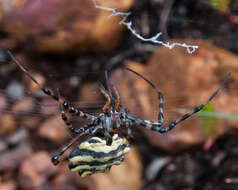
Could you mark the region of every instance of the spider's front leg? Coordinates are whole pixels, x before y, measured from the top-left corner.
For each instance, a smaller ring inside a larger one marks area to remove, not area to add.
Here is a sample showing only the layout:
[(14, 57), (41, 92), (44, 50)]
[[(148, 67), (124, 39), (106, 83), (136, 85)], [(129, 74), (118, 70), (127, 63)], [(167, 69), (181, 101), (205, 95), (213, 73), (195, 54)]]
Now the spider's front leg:
[(113, 84), (110, 83), (108, 76), (108, 72), (109, 71), (105, 70), (105, 76), (107, 88), (108, 89), (107, 91), (101, 83), (99, 87), (99, 88), (101, 92), (105, 97), (107, 100), (107, 102), (103, 108), (103, 112), (107, 114), (110, 109), (110, 108), (114, 111), (119, 111), (120, 101), (120, 97), (118, 92), (116, 88)]
[(85, 113), (79, 110), (79, 109), (69, 105), (64, 99), (60, 97), (59, 91), (57, 88), (56, 92), (54, 92), (47, 88), (43, 86), (27, 71), (16, 59), (9, 50), (8, 53), (13, 62), (32, 80), (38, 87), (43, 93), (51, 97), (59, 103), (60, 110), (62, 118), (69, 129), (72, 133), (75, 133), (71, 123), (68, 119), (66, 115), (65, 111), (67, 111), (77, 116), (93, 121), (96, 119), (95, 116)]
[(54, 165), (55, 165), (59, 164), (60, 160), (60, 156), (62, 156), (66, 150), (68, 150), (71, 146), (84, 138), (86, 138), (92, 136), (93, 136), (101, 130), (102, 130), (102, 127), (100, 125), (96, 125), (96, 126), (93, 125), (84, 129), (83, 128), (77, 131), (78, 135), (75, 137), (66, 145), (55, 154), (53, 155), (51, 160)]
[(158, 131), (156, 132), (164, 133), (172, 129), (179, 123), (185, 120), (194, 114), (198, 112), (204, 108), (219, 92), (221, 90), (225, 87), (224, 86), (231, 74), (232, 73), (228, 73), (228, 74), (223, 82), (220, 86), (210, 97), (205, 103), (195, 107), (193, 110), (185, 114), (181, 117), (177, 119), (169, 124), (167, 126), (163, 127), (157, 125), (153, 122), (150, 123), (150, 126), (151, 130)]
[[(129, 68), (124, 68), (127, 70), (131, 72), (141, 78), (145, 81), (153, 88), (157, 91), (158, 98), (159, 102), (159, 107), (158, 118), (158, 122), (155, 123), (160, 126), (163, 125), (164, 119), (163, 113), (164, 113), (163, 107), (164, 101), (163, 95), (157, 87), (149, 80), (140, 74), (133, 70)], [(138, 119), (137, 122), (137, 123), (141, 125), (141, 124), (143, 125), (144, 124), (143, 120)]]
[(107, 100), (107, 101), (103, 108), (103, 113), (107, 114), (109, 111), (111, 106), (112, 98), (108, 92), (106, 90), (102, 84), (100, 84), (99, 88), (101, 92), (105, 97)]
[(181, 117), (172, 122), (164, 127), (161, 122), (156, 122), (152, 121), (144, 120), (139, 119), (129, 114), (127, 114), (127, 118), (131, 120), (133, 122), (135, 122), (140, 125), (148, 128), (154, 131), (161, 132), (159, 133), (164, 133), (172, 129), (179, 123), (185, 120), (194, 114), (198, 112), (204, 108), (219, 92), (219, 91), (223, 89), (225, 84), (230, 76), (231, 72), (230, 74), (229, 72), (225, 79), (221, 85), (210, 97), (205, 103), (195, 107), (193, 110), (187, 113)]

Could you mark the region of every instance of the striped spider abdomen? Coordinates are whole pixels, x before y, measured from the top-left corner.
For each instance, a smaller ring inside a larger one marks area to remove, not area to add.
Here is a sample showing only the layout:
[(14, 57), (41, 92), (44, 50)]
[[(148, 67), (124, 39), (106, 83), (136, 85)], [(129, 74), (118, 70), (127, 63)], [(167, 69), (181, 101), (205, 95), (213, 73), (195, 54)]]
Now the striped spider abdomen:
[(74, 172), (78, 172), (80, 176), (84, 177), (96, 173), (102, 173), (106, 172), (110, 170), (111, 166), (115, 165), (119, 165), (123, 162), (125, 155), (129, 152), (130, 148), (130, 144), (125, 137), (118, 136), (117, 134), (114, 134), (111, 145), (107, 145), (106, 138), (104, 137), (95, 137), (89, 138), (83, 141), (79, 144), (77, 148), (72, 151), (69, 156), (69, 166), (70, 170)]

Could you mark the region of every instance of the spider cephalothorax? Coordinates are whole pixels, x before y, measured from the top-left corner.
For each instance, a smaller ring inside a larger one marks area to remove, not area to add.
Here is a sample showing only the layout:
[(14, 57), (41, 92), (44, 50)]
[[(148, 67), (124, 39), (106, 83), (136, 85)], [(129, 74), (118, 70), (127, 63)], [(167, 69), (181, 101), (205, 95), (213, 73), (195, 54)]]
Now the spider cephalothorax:
[[(199, 111), (211, 101), (224, 86), (230, 75), (230, 72), (221, 85), (211, 96), (205, 103), (195, 107), (195, 108), (181, 117), (166, 125), (164, 125), (163, 107), (163, 95), (150, 81), (138, 73), (128, 68), (126, 70), (130, 71), (144, 80), (152, 87), (157, 90), (159, 102), (159, 106), (158, 121), (143, 120), (136, 117), (129, 113), (129, 112), (124, 106), (120, 104), (120, 96), (114, 85), (109, 83), (107, 70), (105, 72), (107, 91), (102, 84), (99, 88), (100, 90), (107, 100), (105, 105), (102, 110), (102, 113), (97, 116), (85, 113), (70, 105), (61, 97), (58, 89), (54, 92), (40, 85), (32, 76), (13, 56), (9, 50), (8, 53), (11, 58), (32, 81), (34, 81), (43, 92), (59, 102), (60, 111), (63, 119), (69, 130), (75, 137), (64, 147), (60, 150), (52, 157), (52, 161), (55, 165), (60, 162), (60, 158), (66, 150), (74, 144), (79, 142), (79, 146), (74, 150), (71, 153), (69, 157), (69, 166), (72, 171), (76, 171), (83, 176), (89, 175), (95, 173), (108, 171), (112, 165), (119, 165), (123, 160), (125, 155), (129, 150), (129, 145), (127, 140), (131, 135), (131, 127), (135, 124), (163, 134), (174, 128), (179, 123), (186, 119), (195, 113)], [(78, 129), (74, 128), (65, 113), (67, 112), (88, 120), (88, 124), (85, 126)]]

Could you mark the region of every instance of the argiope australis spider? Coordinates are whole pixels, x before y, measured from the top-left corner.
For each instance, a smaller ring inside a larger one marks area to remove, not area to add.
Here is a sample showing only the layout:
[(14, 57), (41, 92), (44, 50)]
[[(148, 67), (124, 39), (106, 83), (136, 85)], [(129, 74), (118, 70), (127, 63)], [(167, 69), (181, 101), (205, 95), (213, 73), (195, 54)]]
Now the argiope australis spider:
[[(157, 89), (153, 83), (138, 73), (128, 68), (126, 70), (130, 71), (144, 80), (157, 91), (159, 103), (158, 121), (143, 120), (132, 115), (125, 107), (120, 104), (120, 96), (114, 85), (110, 84), (108, 78), (108, 72), (105, 70), (106, 83), (108, 90), (106, 90), (101, 84), (99, 88), (100, 90), (107, 100), (105, 105), (102, 110), (102, 113), (97, 116), (82, 112), (78, 108), (71, 106), (61, 97), (58, 89), (54, 92), (38, 83), (34, 77), (16, 60), (10, 51), (8, 51), (9, 56), (32, 81), (37, 84), (40, 89), (47, 95), (59, 102), (59, 107), (62, 118), (72, 134), (76, 135), (69, 143), (55, 154), (52, 158), (52, 162), (56, 165), (60, 162), (60, 158), (64, 153), (68, 149), (75, 143), (79, 142), (79, 146), (79, 147), (72, 151), (69, 158), (71, 162), (70, 165), (71, 170), (78, 171), (80, 175), (84, 176), (98, 172), (104, 172), (109, 170), (111, 166), (120, 164), (123, 160), (125, 155), (129, 150), (129, 146), (127, 140), (125, 139), (131, 137), (131, 128), (133, 124), (137, 124), (141, 126), (160, 133), (165, 133), (171, 130), (179, 123), (190, 117), (195, 113), (198, 112), (212, 100), (224, 86), (230, 76), (229, 72), (221, 85), (211, 96), (205, 103), (195, 107), (195, 108), (181, 117), (166, 125), (164, 125), (163, 108), (163, 94)], [(66, 111), (80, 117), (89, 120), (88, 124), (84, 127), (77, 129), (74, 128), (66, 115)], [(87, 144), (83, 149), (81, 146)], [(93, 137), (99, 137), (98, 139), (94, 139)], [(120, 139), (117, 135), (121, 135)], [(82, 140), (86, 138), (86, 142)], [(98, 156), (97, 153), (101, 153)]]

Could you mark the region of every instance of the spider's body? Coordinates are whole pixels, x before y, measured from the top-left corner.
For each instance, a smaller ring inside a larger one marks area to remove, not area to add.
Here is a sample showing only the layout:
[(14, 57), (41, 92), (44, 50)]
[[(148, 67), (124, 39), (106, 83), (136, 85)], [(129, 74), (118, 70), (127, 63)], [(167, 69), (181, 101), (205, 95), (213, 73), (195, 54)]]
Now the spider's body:
[[(70, 131), (75, 137), (64, 147), (60, 150), (52, 157), (52, 161), (55, 165), (59, 163), (61, 157), (64, 153), (67, 150), (74, 144), (79, 142), (79, 146), (69, 156), (71, 170), (78, 171), (80, 175), (85, 176), (93, 173), (104, 172), (108, 170), (111, 166), (120, 164), (123, 160), (125, 155), (129, 150), (127, 145), (124, 145), (125, 139), (131, 138), (131, 129), (135, 124), (160, 133), (164, 133), (174, 128), (178, 124), (200, 110), (210, 102), (224, 86), (230, 75), (230, 72), (221, 85), (211, 96), (205, 103), (195, 107), (195, 108), (181, 117), (166, 125), (164, 124), (163, 107), (163, 102), (164, 102), (162, 93), (147, 79), (138, 73), (128, 68), (125, 69), (135, 74), (144, 80), (153, 88), (157, 91), (159, 103), (158, 121), (143, 120), (132, 115), (120, 102), (120, 97), (116, 87), (109, 83), (107, 70), (105, 72), (107, 91), (102, 85), (98, 87), (107, 100), (105, 105), (102, 110), (102, 113), (97, 116), (82, 112), (79, 109), (69, 105), (65, 100), (60, 97), (60, 94), (58, 89), (54, 92), (42, 86), (32, 76), (13, 56), (9, 50), (8, 53), (11, 58), (32, 81), (37, 84), (40, 89), (47, 95), (59, 102), (59, 106), (62, 118)], [(66, 112), (76, 115), (89, 121), (87, 125), (79, 129), (75, 129), (67, 117)], [(100, 142), (98, 147), (98, 142), (92, 139), (96, 136)], [(115, 135), (120, 135), (119, 141), (117, 141)], [(89, 144), (86, 149), (82, 148), (85, 144)], [(107, 151), (112, 152), (110, 155), (106, 156)], [(114, 150), (115, 147), (122, 147), (122, 148)], [(101, 163), (97, 163), (99, 158), (101, 159)], [(98, 165), (104, 166), (99, 168)], [(94, 157), (89, 159), (89, 156)], [(105, 155), (101, 157), (98, 155)], [(120, 155), (123, 157), (116, 157)], [(98, 154), (97, 152), (102, 152)]]

